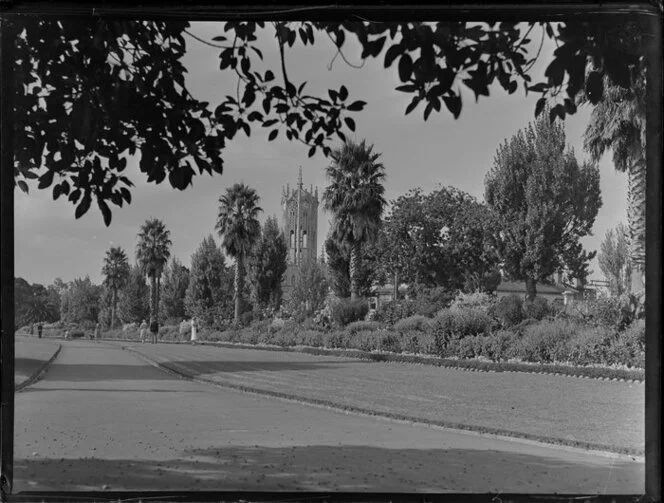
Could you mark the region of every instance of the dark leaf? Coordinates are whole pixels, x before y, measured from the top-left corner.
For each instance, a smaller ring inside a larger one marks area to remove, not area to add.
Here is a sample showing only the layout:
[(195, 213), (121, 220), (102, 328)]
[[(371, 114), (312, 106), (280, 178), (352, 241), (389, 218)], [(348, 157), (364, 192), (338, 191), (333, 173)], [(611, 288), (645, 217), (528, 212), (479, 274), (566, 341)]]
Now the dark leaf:
[(60, 185), (55, 185), (53, 188), (53, 199), (56, 200), (58, 199), (61, 194), (61, 189)]
[(264, 77), (264, 80), (267, 82), (274, 80), (274, 74), (271, 70), (267, 70)]
[(402, 51), (402, 47), (399, 43), (395, 45), (393, 45), (386, 51), (384, 63), (384, 67), (387, 68), (391, 65), (396, 58)]
[(445, 104), (448, 109), (453, 115), (456, 120), (459, 116), (461, 111), (462, 106), (461, 97), (455, 95), (453, 96), (443, 96), (443, 100)]
[(219, 35), (221, 36), (216, 36), (211, 40), (215, 41), (222, 42), (227, 40), (228, 39), (224, 36)]
[(353, 119), (351, 118), (345, 118), (344, 120), (346, 124), (351, 131), (355, 131), (355, 123)]
[(47, 172), (42, 175), (39, 179), (38, 189), (44, 189), (49, 187), (52, 183), (54, 175), (54, 171), (50, 170), (47, 171)]
[(111, 211), (107, 204), (104, 200), (98, 200), (98, 204), (103, 216), (104, 222), (107, 227), (110, 225), (111, 221)]
[(339, 92), (339, 96), (341, 101), (345, 101), (347, 99), (348, 95), (348, 91), (346, 87), (342, 85)]
[(271, 131), (268, 137), (268, 141), (272, 141), (277, 137), (279, 129), (275, 129)]
[(316, 151), (316, 146), (312, 146), (309, 150), (308, 153), (308, 157), (313, 157), (315, 155)]
[(428, 102), (425, 108), (424, 113), (424, 120), (426, 121), (428, 118), (430, 114), (433, 109), (433, 104), (432, 102)]
[(366, 104), (365, 100), (364, 101), (359, 100), (352, 103), (346, 107), (347, 110), (352, 111), (361, 111), (364, 107)]
[(90, 206), (91, 202), (91, 197), (89, 193), (85, 193), (81, 201), (77, 207), (75, 211), (75, 218), (78, 219), (85, 214), (88, 210)]
[(417, 86), (416, 86), (412, 84), (407, 84), (396, 87), (395, 90), (403, 92), (409, 93), (413, 92), (417, 90)]
[(564, 73), (564, 68), (559, 58), (555, 58), (549, 65), (545, 71), (545, 76), (549, 77), (549, 82), (554, 86), (559, 86), (562, 84)]
[(421, 99), (417, 96), (414, 96), (411, 102), (406, 109), (405, 114), (406, 115), (407, 115), (415, 109)]
[(29, 193), (28, 186), (26, 182), (22, 180), (18, 180), (17, 184), (22, 191), (26, 194), (28, 194)]
[(544, 97), (540, 97), (542, 98), (539, 98), (536, 104), (535, 111), (535, 117), (537, 118), (540, 114), (544, 108), (546, 104), (546, 98)]
[(410, 78), (412, 71), (412, 60), (409, 54), (405, 54), (399, 59), (398, 71), (401, 82), (407, 82)]

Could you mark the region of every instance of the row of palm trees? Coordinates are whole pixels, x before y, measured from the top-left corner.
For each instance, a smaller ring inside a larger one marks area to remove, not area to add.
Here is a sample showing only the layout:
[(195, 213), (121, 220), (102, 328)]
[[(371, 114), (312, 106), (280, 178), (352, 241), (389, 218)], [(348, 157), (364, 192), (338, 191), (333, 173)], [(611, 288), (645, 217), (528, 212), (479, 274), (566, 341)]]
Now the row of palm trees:
[[(348, 141), (332, 152), (332, 163), (325, 170), (330, 183), (323, 193), (324, 207), (333, 214), (332, 233), (338, 243), (350, 250), (351, 299), (358, 297), (357, 273), (363, 244), (376, 239), (385, 205), (384, 190), (385, 168), (378, 160), (381, 154), (373, 152), (373, 145)], [(218, 214), (215, 228), (222, 241), (223, 250), (235, 260), (235, 296), (234, 317), (237, 323), (242, 313), (246, 261), (260, 238), (261, 228), (258, 218), (263, 209), (259, 206), (260, 198), (254, 189), (242, 183), (236, 183), (219, 198)], [(136, 260), (143, 273), (149, 278), (150, 292), (150, 323), (158, 322), (158, 311), (161, 275), (170, 257), (171, 240), (169, 231), (161, 220), (151, 217), (140, 228), (136, 250)], [(115, 322), (118, 292), (129, 280), (129, 265), (127, 255), (121, 247), (111, 247), (106, 253), (102, 270), (105, 285), (112, 293), (111, 328)]]

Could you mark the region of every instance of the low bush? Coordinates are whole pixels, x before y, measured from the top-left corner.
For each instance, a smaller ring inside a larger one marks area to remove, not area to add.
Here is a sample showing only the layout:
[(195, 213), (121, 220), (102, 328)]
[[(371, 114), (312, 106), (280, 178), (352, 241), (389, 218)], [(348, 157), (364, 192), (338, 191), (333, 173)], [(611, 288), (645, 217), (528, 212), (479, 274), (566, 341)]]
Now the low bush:
[(475, 309), (459, 310), (452, 310), (448, 309), (440, 312), (431, 322), (428, 332), (432, 334), (435, 340), (435, 354), (442, 356), (450, 356), (455, 354), (457, 350), (458, 341), (468, 336), (481, 335), (487, 335), (491, 333), (492, 321), (488, 314), (480, 310)]
[(320, 347), (324, 345), (323, 332), (316, 330), (301, 330), (295, 337), (295, 341), (297, 345), (302, 345), (316, 347)]
[(384, 328), (384, 324), (380, 322), (376, 321), (370, 321), (360, 320), (348, 324), (345, 329), (351, 336), (360, 331), (366, 330), (367, 331), (373, 331), (378, 330)]
[(539, 321), (549, 316), (551, 312), (548, 301), (543, 297), (536, 297), (532, 300), (527, 300), (523, 302), (523, 308), (524, 314), (526, 318), (531, 318)]
[(355, 333), (350, 340), (349, 346), (354, 349), (358, 349), (364, 351), (373, 351), (379, 348), (380, 335), (378, 335), (378, 332), (373, 330), (363, 330)]
[(637, 320), (623, 331), (618, 333), (614, 339), (607, 356), (607, 363), (612, 364), (622, 364), (631, 367), (645, 369), (645, 343), (646, 333), (644, 320)]
[(597, 363), (606, 363), (609, 356), (611, 347), (615, 338), (615, 333), (609, 332), (605, 327), (597, 327), (583, 326), (579, 325), (575, 333), (568, 343), (569, 350), (568, 357), (568, 361), (576, 365), (587, 365)]
[(373, 320), (382, 322), (390, 326), (392, 326), (400, 320), (412, 316), (416, 314), (416, 307), (414, 301), (406, 299), (401, 299), (403, 300), (392, 301), (381, 304), (376, 311)]
[(240, 315), (239, 320), (241, 326), (247, 326), (251, 324), (254, 319), (254, 313), (251, 311), (246, 311)]
[(516, 346), (516, 356), (526, 362), (547, 363), (558, 361), (565, 361), (569, 359), (570, 349), (569, 342), (575, 335), (578, 331), (578, 325), (567, 321), (557, 321), (543, 321), (537, 324), (530, 325), (524, 329), (523, 334), (517, 341)]
[(516, 295), (510, 295), (502, 297), (498, 300), (489, 313), (501, 321), (503, 328), (509, 328), (521, 322), (524, 318), (521, 298)]
[(496, 302), (495, 296), (480, 292), (468, 293), (468, 294), (461, 292), (453, 299), (450, 305), (450, 309), (455, 311), (457, 310), (474, 309), (483, 311), (487, 314), (490, 309)]
[(513, 332), (505, 330), (500, 330), (495, 332), (490, 336), (486, 336), (483, 344), (482, 355), (496, 362), (505, 361), (516, 356), (514, 348), (518, 336)]
[(395, 353), (400, 353), (402, 350), (401, 340), (398, 334), (390, 331), (381, 331), (376, 333), (379, 337), (378, 349)]
[(363, 320), (366, 316), (369, 310), (369, 306), (366, 299), (358, 299), (354, 300), (346, 299), (342, 299), (331, 307), (332, 320), (339, 326), (344, 327), (349, 324), (356, 321)]
[(412, 331), (419, 331), (423, 332), (430, 328), (431, 323), (431, 319), (425, 316), (421, 315), (414, 315), (407, 318), (397, 321), (394, 325), (394, 330), (401, 333)]

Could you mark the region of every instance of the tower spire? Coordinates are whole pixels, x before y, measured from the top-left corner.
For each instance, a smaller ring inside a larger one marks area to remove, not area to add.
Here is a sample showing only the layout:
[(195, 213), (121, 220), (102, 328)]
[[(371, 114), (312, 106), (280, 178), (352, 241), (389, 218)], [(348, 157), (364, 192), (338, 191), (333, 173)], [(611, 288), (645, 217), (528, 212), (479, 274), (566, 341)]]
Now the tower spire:
[(303, 183), (302, 178), (302, 168), (303, 167), (299, 166), (298, 184), (298, 187), (301, 191)]

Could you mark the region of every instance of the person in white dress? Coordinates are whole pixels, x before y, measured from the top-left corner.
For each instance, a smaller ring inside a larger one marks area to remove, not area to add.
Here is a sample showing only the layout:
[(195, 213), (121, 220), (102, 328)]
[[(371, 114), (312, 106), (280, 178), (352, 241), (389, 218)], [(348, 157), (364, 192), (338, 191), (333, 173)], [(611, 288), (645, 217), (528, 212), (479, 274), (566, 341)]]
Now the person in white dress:
[(196, 318), (192, 318), (191, 321), (191, 341), (193, 345), (197, 340), (197, 322)]

